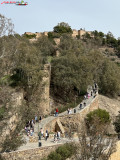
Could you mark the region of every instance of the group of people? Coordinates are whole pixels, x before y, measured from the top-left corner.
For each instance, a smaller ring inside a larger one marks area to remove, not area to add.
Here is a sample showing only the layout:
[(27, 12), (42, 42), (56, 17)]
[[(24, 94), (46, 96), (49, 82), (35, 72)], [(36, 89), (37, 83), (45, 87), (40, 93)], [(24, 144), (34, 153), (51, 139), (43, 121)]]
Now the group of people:
[(39, 118), (39, 120), (36, 114), (35, 117), (35, 118), (31, 120), (26, 123), (25, 129), (27, 136), (33, 136), (34, 132), (34, 127), (35, 123), (39, 121), (40, 123), (42, 119), (41, 115)]
[(72, 109), (70, 108), (68, 108), (67, 112), (69, 113), (67, 114), (72, 114)]
[(39, 120), (36, 114), (35, 116), (35, 122), (39, 122), (37, 121), (41, 122), (42, 118), (42, 116), (39, 117)]
[(39, 133), (38, 134), (39, 139), (40, 141), (42, 137), (46, 139), (45, 140), (46, 142), (49, 137), (49, 133), (47, 129), (45, 133), (44, 132), (42, 128), (41, 128)]
[(58, 132), (55, 132), (54, 137), (54, 142), (56, 142), (60, 140), (61, 139), (61, 135), (60, 131), (56, 131)]
[(35, 123), (33, 119), (32, 120), (27, 122), (25, 128), (25, 130), (27, 134), (27, 136), (33, 136), (34, 132), (34, 125)]
[[(89, 93), (87, 92), (85, 96), (84, 94), (84, 100), (88, 99), (93, 96), (93, 99), (95, 97), (97, 92), (98, 87), (99, 86), (95, 83), (93, 87), (92, 88), (91, 92)], [(86, 102), (84, 101), (83, 105), (82, 102), (79, 107), (81, 109), (86, 106)]]

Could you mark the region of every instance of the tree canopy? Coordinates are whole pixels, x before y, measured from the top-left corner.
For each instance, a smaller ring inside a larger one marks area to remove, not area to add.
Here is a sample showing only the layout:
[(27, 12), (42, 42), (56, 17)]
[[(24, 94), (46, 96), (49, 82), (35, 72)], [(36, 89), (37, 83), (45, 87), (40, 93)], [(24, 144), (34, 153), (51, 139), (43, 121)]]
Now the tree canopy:
[(62, 33), (60, 34), (65, 33), (72, 33), (72, 30), (68, 23), (62, 22), (61, 23), (57, 23), (59, 24), (53, 28), (55, 29), (53, 31), (57, 33)]

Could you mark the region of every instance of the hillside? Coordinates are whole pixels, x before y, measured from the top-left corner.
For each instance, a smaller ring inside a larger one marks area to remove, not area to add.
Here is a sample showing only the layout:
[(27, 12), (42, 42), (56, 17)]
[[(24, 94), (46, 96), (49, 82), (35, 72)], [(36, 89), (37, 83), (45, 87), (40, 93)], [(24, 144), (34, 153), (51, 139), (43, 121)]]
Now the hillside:
[[(110, 60), (100, 49), (102, 47), (108, 47), (109, 49), (113, 48), (112, 51), (116, 56), (119, 56), (119, 40), (116, 40), (111, 34), (105, 35), (96, 31), (92, 33), (93, 37), (86, 32), (84, 36), (72, 37), (72, 29), (67, 23), (60, 23), (60, 25), (55, 26), (52, 33), (49, 33), (48, 36), (44, 35), (41, 36), (32, 43), (28, 40), (32, 36), (21, 35), (23, 36), (13, 33), (1, 35), (0, 40), (0, 95), (0, 119), (1, 133), (4, 137), (1, 138), (1, 150), (6, 152), (6, 146), (11, 150), (15, 150), (22, 142), (22, 138), (17, 136), (25, 126), (26, 122), (32, 119), (37, 115), (38, 117), (43, 116), (48, 116), (51, 112), (50, 97), (54, 103), (63, 106), (63, 109), (67, 104), (67, 107), (72, 106), (72, 109), (78, 101), (80, 104), (81, 97), (87, 93), (87, 88), (89, 85), (93, 86), (96, 82), (99, 87), (99, 93), (107, 96), (116, 98), (120, 92), (120, 68), (115, 62)], [(111, 100), (100, 96), (100, 105), (108, 110), (112, 115), (116, 115), (119, 109), (118, 100)], [(111, 52), (111, 50), (105, 50), (105, 52)], [(116, 112), (113, 110), (115, 104)], [(20, 97), (20, 105), (18, 102)], [(6, 128), (6, 132), (4, 135), (5, 130)]]

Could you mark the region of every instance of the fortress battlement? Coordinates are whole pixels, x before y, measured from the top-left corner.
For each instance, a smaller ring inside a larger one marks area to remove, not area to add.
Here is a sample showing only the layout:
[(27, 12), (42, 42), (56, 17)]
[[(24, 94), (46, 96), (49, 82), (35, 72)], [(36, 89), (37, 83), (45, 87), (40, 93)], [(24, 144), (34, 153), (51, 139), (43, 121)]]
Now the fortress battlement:
[[(83, 36), (87, 33), (90, 34), (91, 38), (92, 36), (92, 32), (91, 31), (87, 31), (83, 29), (78, 30), (74, 29), (73, 28), (72, 32), (73, 30), (72, 37), (75, 38), (78, 36), (82, 37)], [(43, 36), (48, 36), (48, 33), (50, 32), (46, 31), (44, 32), (36, 32), (34, 33), (30, 32), (26, 32), (23, 34), (30, 35), (36, 35), (36, 38), (33, 39), (36, 40), (40, 37)], [(31, 40), (32, 40), (32, 39), (31, 38)]]

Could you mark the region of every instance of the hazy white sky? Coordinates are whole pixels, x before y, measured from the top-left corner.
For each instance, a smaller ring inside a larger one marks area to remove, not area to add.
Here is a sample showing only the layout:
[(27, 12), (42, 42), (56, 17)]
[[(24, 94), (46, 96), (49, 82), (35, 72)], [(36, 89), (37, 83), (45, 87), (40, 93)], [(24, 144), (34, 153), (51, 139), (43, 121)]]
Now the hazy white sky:
[[(66, 22), (70, 25), (72, 29), (77, 29), (84, 28), (89, 31), (97, 30), (106, 33), (110, 30), (116, 38), (120, 37), (120, 18), (119, 20), (120, 12), (120, 0), (27, 0), (24, 2), (28, 2), (28, 6), (17, 6), (14, 4), (1, 4), (0, 2), (0, 14), (2, 14), (9, 18), (11, 18), (15, 26), (15, 31), (20, 34), (22, 34), (25, 32), (35, 32), (52, 31), (54, 26), (58, 24), (60, 22)], [(5, 0), (0, 0), (1, 3)]]

